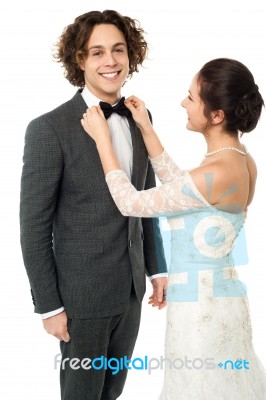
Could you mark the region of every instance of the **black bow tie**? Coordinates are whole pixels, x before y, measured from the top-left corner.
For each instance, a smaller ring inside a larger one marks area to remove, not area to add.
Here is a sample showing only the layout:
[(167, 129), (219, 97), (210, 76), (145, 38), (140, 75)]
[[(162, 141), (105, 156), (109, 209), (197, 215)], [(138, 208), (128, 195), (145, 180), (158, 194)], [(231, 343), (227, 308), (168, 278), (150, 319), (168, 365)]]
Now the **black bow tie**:
[(113, 112), (117, 113), (118, 115), (125, 116), (127, 117), (131, 115), (131, 113), (125, 105), (124, 106), (125, 97), (122, 97), (118, 103), (114, 106), (112, 106), (108, 103), (104, 102), (101, 101), (99, 104), (104, 114), (106, 119), (108, 119)]

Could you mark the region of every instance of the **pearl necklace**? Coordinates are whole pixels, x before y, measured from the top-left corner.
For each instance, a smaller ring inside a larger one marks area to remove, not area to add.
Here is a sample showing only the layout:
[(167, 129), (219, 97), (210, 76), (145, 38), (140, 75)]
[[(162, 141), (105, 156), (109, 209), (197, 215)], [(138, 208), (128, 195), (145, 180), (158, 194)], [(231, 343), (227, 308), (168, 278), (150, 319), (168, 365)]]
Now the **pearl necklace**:
[(220, 149), (219, 149), (215, 151), (211, 152), (205, 154), (205, 157), (208, 157), (223, 151), (230, 150), (231, 150), (235, 151), (244, 156), (248, 155), (246, 151), (243, 151), (235, 147), (225, 147)]

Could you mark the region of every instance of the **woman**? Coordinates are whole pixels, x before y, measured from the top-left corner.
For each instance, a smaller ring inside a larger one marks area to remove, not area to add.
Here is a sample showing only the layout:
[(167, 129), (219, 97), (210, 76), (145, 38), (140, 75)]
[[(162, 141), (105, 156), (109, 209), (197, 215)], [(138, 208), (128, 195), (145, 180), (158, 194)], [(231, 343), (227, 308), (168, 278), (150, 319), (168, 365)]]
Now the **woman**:
[[(95, 140), (111, 195), (123, 215), (140, 217), (167, 216), (172, 232), (172, 249), (167, 296), (168, 307), (167, 314), (165, 378), (160, 400), (232, 400), (258, 400), (266, 399), (266, 374), (253, 349), (250, 319), (245, 287), (237, 278), (232, 255), (234, 243), (242, 228), (247, 209), (253, 198), (256, 180), (256, 164), (238, 138), (244, 133), (252, 131), (256, 127), (264, 102), (251, 73), (242, 63), (231, 59), (217, 59), (206, 63), (196, 75), (191, 84), (188, 97), (181, 102), (188, 115), (187, 129), (201, 133), (207, 143), (207, 152), (200, 166), (189, 172), (179, 169), (164, 150), (150, 122), (144, 103), (132, 95), (125, 103), (141, 131), (153, 168), (163, 185), (146, 191), (137, 192), (121, 169), (112, 149), (109, 131), (100, 107), (93, 107), (84, 114), (82, 124), (87, 133)], [(157, 298), (152, 298), (151, 303), (155, 306), (162, 307)]]

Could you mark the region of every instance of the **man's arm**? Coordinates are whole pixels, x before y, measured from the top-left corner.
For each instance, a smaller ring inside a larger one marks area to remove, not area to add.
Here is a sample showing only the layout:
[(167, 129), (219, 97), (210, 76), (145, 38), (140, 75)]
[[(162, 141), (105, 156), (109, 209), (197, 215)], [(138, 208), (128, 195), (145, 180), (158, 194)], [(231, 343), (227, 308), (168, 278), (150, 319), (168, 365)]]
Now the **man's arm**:
[(24, 162), (21, 181), (20, 221), (21, 229), (21, 244), (24, 262), (30, 283), (32, 296), (35, 307), (35, 312), (40, 313), (46, 313), (58, 309), (63, 306), (58, 288), (57, 277), (52, 238), (54, 214), (57, 202), (58, 193), (63, 169), (63, 157), (61, 147), (55, 133), (47, 123), (40, 117), (29, 124), (26, 132), (23, 162)]
[[(152, 282), (153, 292), (150, 298), (150, 303), (157, 306), (161, 309), (166, 305), (165, 298), (167, 286), (167, 266), (164, 251), (162, 238), (158, 218), (143, 218), (142, 221), (144, 237), (144, 251), (146, 271)], [(149, 163), (145, 185), (145, 189), (149, 189), (156, 186), (155, 176), (150, 161)]]

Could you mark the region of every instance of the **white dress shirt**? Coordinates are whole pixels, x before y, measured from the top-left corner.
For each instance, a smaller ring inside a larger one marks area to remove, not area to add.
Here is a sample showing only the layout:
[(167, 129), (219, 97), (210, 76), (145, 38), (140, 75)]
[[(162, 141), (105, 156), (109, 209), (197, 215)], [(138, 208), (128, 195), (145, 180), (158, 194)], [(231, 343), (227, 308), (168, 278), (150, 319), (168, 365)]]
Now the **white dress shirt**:
[[(126, 117), (121, 116), (116, 113), (112, 113), (107, 121), (110, 131), (113, 148), (116, 155), (120, 164), (121, 168), (127, 175), (130, 180), (131, 180), (132, 175), (133, 155), (132, 140), (128, 121)], [(88, 107), (97, 106), (101, 100), (92, 94), (85, 86), (81, 94)]]
[[(132, 176), (133, 156), (132, 140), (128, 121), (126, 117), (121, 116), (116, 113), (112, 113), (107, 120), (108, 125), (110, 130), (111, 138), (114, 151), (119, 161), (121, 168), (127, 175), (130, 180)], [(93, 106), (97, 106), (101, 100), (95, 96), (90, 92), (86, 86), (85, 86), (81, 94), (86, 104), (89, 108)], [(41, 314), (42, 319), (46, 319), (53, 316), (58, 314), (64, 310), (64, 306), (58, 309), (47, 313)], [(167, 276), (166, 272), (165, 273), (157, 274), (150, 277), (149, 278), (151, 281), (154, 277)]]

